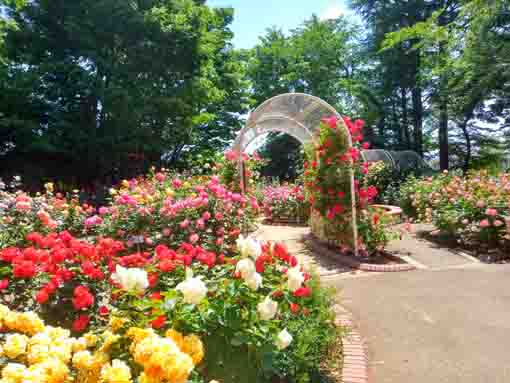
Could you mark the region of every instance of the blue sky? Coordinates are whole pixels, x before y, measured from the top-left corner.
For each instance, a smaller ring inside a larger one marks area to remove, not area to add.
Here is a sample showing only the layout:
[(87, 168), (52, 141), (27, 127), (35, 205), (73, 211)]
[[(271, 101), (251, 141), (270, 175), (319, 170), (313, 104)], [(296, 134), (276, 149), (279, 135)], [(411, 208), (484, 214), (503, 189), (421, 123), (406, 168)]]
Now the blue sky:
[(306, 19), (315, 14), (324, 19), (335, 18), (342, 14), (348, 13), (348, 9), (346, 4), (346, 0), (208, 0), (206, 4), (216, 7), (233, 7), (235, 11), (234, 17), (234, 21), (231, 27), (235, 35), (233, 42), (236, 48), (252, 48), (257, 42), (259, 36), (263, 35), (266, 29), (275, 26), (282, 28), (285, 32), (298, 26)]

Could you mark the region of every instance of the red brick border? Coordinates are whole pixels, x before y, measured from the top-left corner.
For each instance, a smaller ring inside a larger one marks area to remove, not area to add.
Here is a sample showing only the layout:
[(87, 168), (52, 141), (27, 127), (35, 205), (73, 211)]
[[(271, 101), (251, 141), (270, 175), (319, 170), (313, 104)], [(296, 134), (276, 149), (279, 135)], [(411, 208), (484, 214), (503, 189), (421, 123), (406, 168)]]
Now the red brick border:
[[(364, 271), (377, 272), (398, 272), (415, 270), (416, 266), (406, 263), (383, 265), (364, 263), (352, 258), (352, 257), (335, 252), (330, 249), (316, 238), (312, 234), (308, 238), (311, 246), (314, 251), (333, 259), (340, 263), (352, 268)], [(394, 257), (401, 259), (404, 263), (405, 261), (400, 258), (396, 256)]]
[(335, 321), (336, 325), (343, 327), (345, 331), (342, 337), (343, 349), (342, 383), (369, 383), (368, 358), (368, 353), (363, 340), (358, 330), (354, 327), (351, 314), (347, 312), (340, 306), (335, 310), (336, 312), (341, 311), (337, 316)]
[(296, 220), (285, 220), (274, 219), (270, 217), (265, 217), (263, 221), (261, 222), (265, 225), (274, 226), (286, 226), (303, 227), (307, 227), (310, 225), (306, 222), (299, 222)]

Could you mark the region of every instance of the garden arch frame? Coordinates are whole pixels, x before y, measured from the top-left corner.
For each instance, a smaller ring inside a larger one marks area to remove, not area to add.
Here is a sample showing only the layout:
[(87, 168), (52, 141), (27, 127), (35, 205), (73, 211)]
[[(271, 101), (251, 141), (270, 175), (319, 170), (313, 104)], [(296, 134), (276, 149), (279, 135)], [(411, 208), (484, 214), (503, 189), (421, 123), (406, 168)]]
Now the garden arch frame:
[[(280, 132), (285, 133), (295, 138), (303, 145), (316, 143), (320, 128), (321, 120), (332, 115), (338, 116), (338, 124), (347, 134), (349, 147), (352, 147), (352, 138), (349, 130), (338, 112), (331, 105), (319, 98), (305, 93), (286, 93), (268, 99), (251, 112), (245, 126), (240, 131), (233, 145), (233, 151), (238, 154), (238, 159), (242, 191), (245, 192), (245, 175), (243, 169), (242, 154), (253, 140), (266, 133), (273, 132)], [(353, 250), (356, 256), (358, 253), (358, 236), (356, 220), (356, 204), (354, 178), (354, 173), (351, 167), (350, 174), (352, 210)]]

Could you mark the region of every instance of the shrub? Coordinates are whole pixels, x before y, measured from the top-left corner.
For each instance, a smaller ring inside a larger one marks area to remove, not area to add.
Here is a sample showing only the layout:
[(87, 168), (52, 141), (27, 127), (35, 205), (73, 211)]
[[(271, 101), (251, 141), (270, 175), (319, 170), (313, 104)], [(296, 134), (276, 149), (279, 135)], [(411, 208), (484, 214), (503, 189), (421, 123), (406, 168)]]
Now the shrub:
[(420, 179), (410, 178), (401, 188), (402, 201), (404, 209), (407, 213), (419, 220), (433, 223), (442, 231), (454, 236), (463, 243), (477, 241), (492, 247), (500, 247), (501, 243), (509, 240), (510, 208), (510, 181), (508, 175), (502, 173), (496, 177), (489, 176), (485, 171), (470, 172), (466, 177), (453, 173), (444, 173), (435, 177), (429, 177)]
[(283, 218), (288, 218), (302, 222), (306, 222), (309, 218), (310, 208), (309, 204), (305, 197), (305, 192), (303, 186), (299, 185), (283, 185), (281, 186), (268, 186), (263, 189), (264, 200), (263, 201), (264, 207), (266, 214), (274, 219)]

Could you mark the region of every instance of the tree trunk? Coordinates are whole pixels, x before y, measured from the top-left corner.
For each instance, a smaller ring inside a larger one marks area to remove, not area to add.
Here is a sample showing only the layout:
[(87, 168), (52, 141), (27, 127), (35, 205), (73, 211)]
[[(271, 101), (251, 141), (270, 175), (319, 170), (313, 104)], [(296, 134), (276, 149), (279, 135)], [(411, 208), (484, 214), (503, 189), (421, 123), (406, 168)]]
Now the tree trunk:
[(414, 81), (414, 86), (412, 90), (413, 115), (414, 131), (414, 148), (417, 153), (421, 156), (423, 156), (423, 110), (422, 91), (421, 86), (419, 83), (418, 72), (419, 74), (421, 60), (420, 59), (420, 51), (417, 49), (415, 63), (416, 63)]
[(444, 89), (442, 86), (440, 98), (439, 113), (440, 113), (439, 120), (439, 140), (440, 162), (440, 170), (448, 170), (449, 166), (449, 159), (448, 126), (448, 112), (447, 99), (444, 93)]
[(402, 119), (402, 135), (406, 150), (410, 148), (410, 138), (408, 124), (407, 102), (407, 93), (405, 88), (401, 86), (401, 97)]
[(466, 141), (466, 156), (464, 160), (463, 170), (464, 174), (466, 174), (469, 168), (471, 157), (471, 153), (472, 149), (471, 146), (471, 139), (469, 133), (467, 129), (467, 125), (471, 117), (466, 117), (461, 125), (461, 127), (464, 137)]

